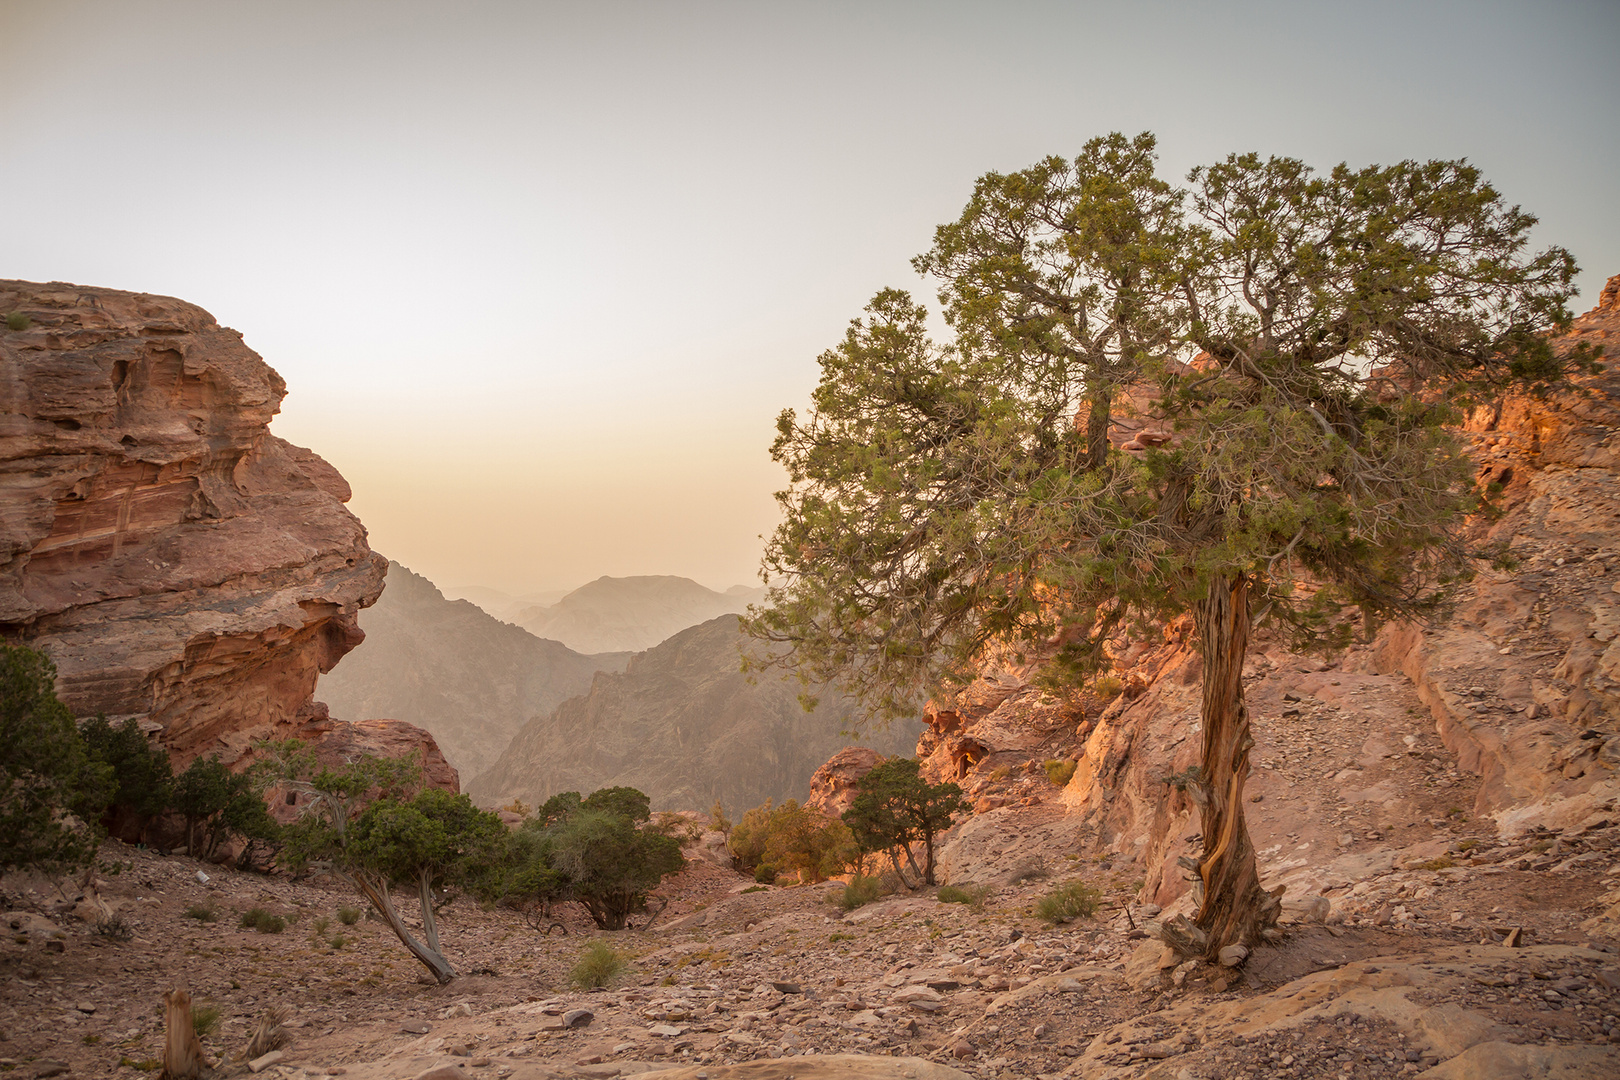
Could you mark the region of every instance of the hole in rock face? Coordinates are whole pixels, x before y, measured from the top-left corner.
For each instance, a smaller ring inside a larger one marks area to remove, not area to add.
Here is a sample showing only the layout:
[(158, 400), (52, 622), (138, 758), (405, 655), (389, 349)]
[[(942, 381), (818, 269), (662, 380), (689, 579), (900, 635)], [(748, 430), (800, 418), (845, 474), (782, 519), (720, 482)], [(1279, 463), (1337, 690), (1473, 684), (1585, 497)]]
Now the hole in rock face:
[(118, 360), (113, 363), (112, 376), (114, 391), (121, 391), (127, 381), (129, 365), (128, 361)]
[(82, 425), (78, 420), (71, 418), (59, 418), (54, 421), (55, 425), (61, 429), (69, 431), (77, 431), (81, 429)]
[(132, 447), (136, 445), (136, 439), (131, 435), (125, 435), (120, 440), (120, 444), (127, 447)]

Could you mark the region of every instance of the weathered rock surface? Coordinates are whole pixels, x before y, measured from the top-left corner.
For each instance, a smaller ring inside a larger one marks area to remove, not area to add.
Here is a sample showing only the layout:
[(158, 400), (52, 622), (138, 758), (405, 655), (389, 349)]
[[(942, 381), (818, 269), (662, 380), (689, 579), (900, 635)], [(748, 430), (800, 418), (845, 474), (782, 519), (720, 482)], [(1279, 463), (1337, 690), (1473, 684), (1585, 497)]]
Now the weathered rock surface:
[(584, 656), (555, 641), (539, 639), (522, 628), (495, 619), (470, 602), (447, 600), (432, 582), (391, 561), (386, 592), (358, 619), (366, 641), (318, 683), (317, 692), (338, 717), (392, 717), (431, 731), (445, 756), (468, 783), (493, 763), (527, 721), (554, 710), (562, 701), (587, 691), (596, 671), (623, 671), (629, 654)]
[[(468, 787), (481, 805), (497, 805), (515, 798), (534, 804), (557, 792), (626, 784), (648, 793), (655, 809), (707, 808), (717, 800), (735, 812), (767, 799), (801, 798), (814, 770), (849, 741), (840, 734), (859, 719), (853, 704), (833, 691), (821, 692), (819, 708), (807, 714), (799, 703), (800, 684), (771, 670), (750, 675), (740, 670), (744, 639), (735, 616), (727, 615), (691, 628), (633, 658), (623, 673), (597, 675), (588, 694), (563, 703), (551, 715), (535, 719), (522, 730), (496, 764)], [(896, 725), (870, 739), (876, 750), (904, 754), (916, 740), (916, 728)]]
[(860, 778), (877, 765), (882, 757), (876, 750), (865, 746), (851, 746), (840, 750), (815, 771), (809, 782), (809, 793), (804, 805), (814, 807), (830, 818), (837, 818), (852, 805)]
[(382, 590), (386, 562), (369, 550), (363, 525), (344, 508), (349, 486), (327, 462), (268, 433), (285, 391), (284, 381), (231, 331), (196, 306), (166, 297), (71, 285), (0, 281), (0, 309), (32, 320), (21, 332), (0, 328), (0, 636), (43, 649), (58, 666), (58, 693), (76, 715), (137, 716), (183, 764), (201, 753), (238, 757), (252, 737), (291, 734), (318, 715), (311, 699), (317, 679), (363, 638), (355, 618)]

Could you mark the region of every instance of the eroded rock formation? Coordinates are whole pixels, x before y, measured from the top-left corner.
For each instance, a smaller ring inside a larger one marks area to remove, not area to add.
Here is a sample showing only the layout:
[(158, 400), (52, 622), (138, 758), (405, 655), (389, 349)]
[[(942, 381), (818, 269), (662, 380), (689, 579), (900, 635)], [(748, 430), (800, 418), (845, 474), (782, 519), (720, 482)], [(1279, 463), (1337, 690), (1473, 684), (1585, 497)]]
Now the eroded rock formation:
[(286, 383), (232, 331), (200, 308), (172, 298), (71, 285), (0, 281), (0, 311), (14, 316), (0, 332), (0, 637), (42, 649), (57, 663), (59, 696), (78, 715), (136, 716), (170, 750), (178, 767), (206, 752), (234, 762), (256, 737), (294, 734), (307, 723), (326, 731), (331, 723), (312, 698), (316, 679), (363, 639), (355, 615), (381, 593), (386, 562), (368, 549), (365, 528), (343, 505), (351, 493), (341, 476), (318, 456), (268, 433)]

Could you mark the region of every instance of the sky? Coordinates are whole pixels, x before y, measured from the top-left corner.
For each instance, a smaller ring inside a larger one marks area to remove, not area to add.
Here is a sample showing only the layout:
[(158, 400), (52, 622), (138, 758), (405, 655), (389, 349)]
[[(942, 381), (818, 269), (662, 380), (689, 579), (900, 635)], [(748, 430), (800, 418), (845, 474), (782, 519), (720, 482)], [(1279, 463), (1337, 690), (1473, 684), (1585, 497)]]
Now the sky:
[(825, 351), (877, 289), (895, 284), (932, 297), (908, 266), (940, 223), (957, 217), (979, 174), (1017, 169), (1113, 130), (1156, 132), (1166, 179), (1239, 150), (1299, 157), (1317, 167), (1467, 156), (1510, 201), (1541, 217), (1534, 241), (1568, 247), (1582, 266), (1580, 311), (1620, 267), (1619, 3), (1365, 2), (644, 2), (106, 2), (0, 0), (0, 277), (63, 281), (180, 296), (238, 330), (290, 385), (274, 433), (321, 453), (347, 476), (374, 548), (449, 588), (477, 584), (517, 593), (568, 588), (604, 575), (683, 574), (714, 588), (753, 583), (785, 475), (768, 457), (777, 413), (806, 403)]

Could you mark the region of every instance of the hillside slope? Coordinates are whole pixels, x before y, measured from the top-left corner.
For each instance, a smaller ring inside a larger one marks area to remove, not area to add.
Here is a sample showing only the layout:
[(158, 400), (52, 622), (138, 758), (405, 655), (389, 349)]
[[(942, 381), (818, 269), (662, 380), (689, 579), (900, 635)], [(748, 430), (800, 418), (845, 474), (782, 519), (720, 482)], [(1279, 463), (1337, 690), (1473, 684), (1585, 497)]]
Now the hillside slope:
[(337, 668), (320, 679), (319, 694), (336, 716), (401, 719), (430, 731), (461, 776), (471, 779), (490, 766), (529, 718), (549, 713), (561, 702), (588, 689), (595, 672), (623, 670), (628, 655), (586, 656), (490, 616), (470, 602), (447, 600), (432, 582), (391, 561), (387, 587), (378, 603), (360, 616), (366, 640)]
[[(857, 713), (843, 696), (826, 691), (817, 710), (807, 714), (798, 702), (799, 684), (772, 671), (750, 676), (739, 670), (742, 637), (736, 616), (726, 615), (688, 629), (633, 658), (624, 673), (598, 675), (587, 694), (563, 703), (552, 713), (528, 723), (496, 764), (467, 787), (481, 805), (494, 805), (516, 797), (532, 804), (560, 791), (627, 785), (647, 792), (658, 809), (707, 809), (717, 799), (734, 812), (770, 799), (805, 798), (815, 768), (848, 742), (839, 734)], [(919, 732), (916, 725), (896, 725), (866, 741), (882, 753), (910, 753)]]
[(514, 615), (512, 620), (537, 636), (559, 641), (581, 653), (646, 650), (687, 628), (725, 614), (740, 614), (758, 594), (756, 590), (732, 590), (724, 594), (715, 592), (685, 577), (668, 576), (602, 577), (568, 594), (552, 606), (535, 606)]

